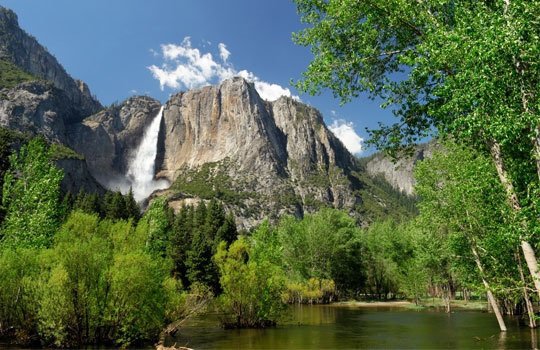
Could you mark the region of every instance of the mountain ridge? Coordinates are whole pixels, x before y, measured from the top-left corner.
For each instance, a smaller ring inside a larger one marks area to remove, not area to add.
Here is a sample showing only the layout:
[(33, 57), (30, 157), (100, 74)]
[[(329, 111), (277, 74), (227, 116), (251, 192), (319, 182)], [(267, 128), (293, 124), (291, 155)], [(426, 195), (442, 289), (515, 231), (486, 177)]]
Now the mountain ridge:
[[(172, 208), (216, 197), (235, 213), (238, 225), (247, 229), (256, 225), (266, 218), (275, 219), (284, 214), (300, 216), (326, 206), (344, 209), (363, 222), (369, 222), (371, 216), (398, 208), (390, 202), (392, 197), (385, 194), (360, 170), (354, 157), (326, 126), (320, 111), (285, 96), (271, 102), (261, 99), (252, 83), (236, 76), (217, 85), (176, 93), (166, 102), (157, 140), (156, 178), (168, 179), (172, 187), (154, 193), (150, 200), (158, 195), (166, 197)], [(70, 183), (64, 190), (102, 191), (102, 187), (127, 192), (131, 184), (126, 173), (146, 129), (161, 107), (161, 102), (150, 97), (136, 96), (104, 108), (91, 95), (86, 85), (76, 83), (47, 51), (19, 27), (15, 13), (0, 7), (0, 59), (7, 59), (39, 79), (1, 88), (0, 93), (0, 126), (41, 135), (51, 142), (66, 145), (81, 155), (80, 159), (60, 162)], [(22, 43), (14, 43), (13, 38), (24, 38)]]

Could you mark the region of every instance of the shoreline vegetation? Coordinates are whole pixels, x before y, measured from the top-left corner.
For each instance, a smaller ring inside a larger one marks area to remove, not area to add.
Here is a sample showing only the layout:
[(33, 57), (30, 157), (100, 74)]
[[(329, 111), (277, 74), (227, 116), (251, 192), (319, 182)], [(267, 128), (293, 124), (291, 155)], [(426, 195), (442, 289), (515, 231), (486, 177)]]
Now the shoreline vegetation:
[[(288, 304), (325, 304), (334, 307), (397, 307), (406, 309), (467, 310), (486, 310), (486, 302), (477, 299), (493, 289), (491, 297), (506, 315), (531, 315), (517, 286), (524, 287), (514, 253), (508, 248), (515, 242), (496, 240), (507, 227), (499, 211), (504, 202), (484, 201), (499, 194), (488, 164), (470, 149), (447, 145), (445, 151), (418, 165), (418, 190), (422, 195), (419, 215), (407, 221), (380, 221), (363, 228), (345, 211), (327, 208), (300, 217), (284, 216), (277, 223), (264, 222), (250, 232), (238, 232), (231, 215), (217, 199), (172, 211), (164, 199), (155, 199), (141, 217), (131, 194), (107, 193), (102, 196), (80, 193), (76, 196), (61, 193), (59, 185), (63, 175), (54, 165), (50, 147), (43, 139), (31, 139), (10, 157), (4, 176), (0, 255), (0, 336), (22, 346), (65, 347), (96, 345), (132, 346), (153, 343), (175, 333), (186, 319), (212, 311), (222, 316), (219, 320), (223, 328), (263, 328), (277, 326)], [(454, 182), (448, 188), (441, 188), (441, 172), (458, 177), (473, 170), (485, 179), (485, 186), (466, 190), (471, 196), (464, 202), (460, 187), (463, 181)], [(477, 218), (464, 230), (459, 229), (463, 210)], [(346, 301), (364, 296), (378, 301)]]
[[(366, 308), (376, 308), (381, 307), (396, 308), (422, 310), (433, 308), (443, 310), (446, 306), (445, 301), (440, 298), (427, 298), (422, 300), (419, 304), (415, 304), (414, 301), (400, 300), (378, 301), (380, 300), (364, 301), (351, 300), (347, 301), (335, 302), (327, 305), (335, 307)], [(450, 302), (451, 310), (461, 310), (488, 311), (488, 305), (487, 300), (474, 300), (470, 301), (458, 300), (451, 300)]]

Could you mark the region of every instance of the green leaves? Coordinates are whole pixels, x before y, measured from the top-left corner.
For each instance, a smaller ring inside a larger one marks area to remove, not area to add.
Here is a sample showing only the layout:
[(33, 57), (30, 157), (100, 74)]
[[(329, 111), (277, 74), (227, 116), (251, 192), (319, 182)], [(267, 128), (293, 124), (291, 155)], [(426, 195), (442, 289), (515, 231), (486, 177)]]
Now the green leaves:
[(64, 174), (51, 162), (48, 148), (44, 140), (37, 138), (32, 140), (26, 145), (22, 147), (18, 154), (10, 155), (10, 169), (5, 173), (3, 192), (3, 205), (6, 209), (6, 217), (2, 229), (4, 236), (2, 241), (3, 245), (26, 247), (46, 247), (50, 245), (53, 236), (60, 223), (60, 219), (62, 214), (59, 206), (60, 184)]

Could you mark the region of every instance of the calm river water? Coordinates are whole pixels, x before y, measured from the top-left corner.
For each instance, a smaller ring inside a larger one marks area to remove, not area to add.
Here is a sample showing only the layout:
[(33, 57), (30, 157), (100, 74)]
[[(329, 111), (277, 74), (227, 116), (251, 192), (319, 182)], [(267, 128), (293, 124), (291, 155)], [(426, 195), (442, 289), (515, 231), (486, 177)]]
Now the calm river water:
[(216, 319), (209, 318), (192, 320), (182, 329), (173, 342), (196, 349), (353, 349), (358, 348), (385, 349), (529, 349), (538, 347), (536, 339), (540, 334), (525, 327), (518, 327), (518, 319), (507, 318), (509, 331), (504, 334), (500, 333), (494, 316), (485, 312), (473, 311), (456, 311), (450, 314), (426, 310), (417, 311), (399, 308), (379, 307), (370, 307), (366, 308), (335, 306), (298, 306), (290, 309), (288, 318), (278, 328), (259, 330), (222, 330), (218, 325)]

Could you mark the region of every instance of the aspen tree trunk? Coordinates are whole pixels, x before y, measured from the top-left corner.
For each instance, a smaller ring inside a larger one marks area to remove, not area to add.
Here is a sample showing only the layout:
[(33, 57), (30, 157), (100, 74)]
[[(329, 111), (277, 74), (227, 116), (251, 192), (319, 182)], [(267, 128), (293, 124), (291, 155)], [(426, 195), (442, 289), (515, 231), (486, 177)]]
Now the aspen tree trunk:
[[(506, 193), (508, 202), (515, 213), (517, 214), (522, 210), (518, 200), (516, 192), (505, 168), (501, 153), (500, 144), (493, 140), (490, 144), (490, 150), (500, 181), (504, 188)], [(535, 253), (530, 243), (523, 239), (521, 239), (521, 248), (528, 268), (534, 283), (536, 291), (540, 298), (540, 274)], [(522, 221), (522, 227), (527, 230), (527, 223)]]
[(471, 242), (471, 248), (474, 258), (476, 264), (480, 272), (480, 276), (485, 287), (487, 291), (487, 295), (489, 304), (490, 304), (492, 309), (495, 314), (501, 331), (503, 332), (507, 331), (507, 329), (499, 307), (494, 297), (489, 284), (485, 278), (484, 270), (477, 252), (476, 247), (474, 242)]
[(516, 256), (518, 263), (518, 268), (520, 276), (520, 278), (523, 284), (523, 293), (526, 305), (528, 317), (529, 317), (529, 327), (532, 328), (536, 328), (537, 326), (536, 324), (534, 310), (528, 294), (525, 277), (523, 272), (520, 254), (519, 252), (520, 251), (516, 252)]

